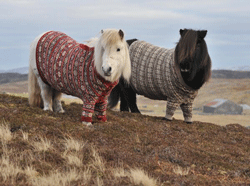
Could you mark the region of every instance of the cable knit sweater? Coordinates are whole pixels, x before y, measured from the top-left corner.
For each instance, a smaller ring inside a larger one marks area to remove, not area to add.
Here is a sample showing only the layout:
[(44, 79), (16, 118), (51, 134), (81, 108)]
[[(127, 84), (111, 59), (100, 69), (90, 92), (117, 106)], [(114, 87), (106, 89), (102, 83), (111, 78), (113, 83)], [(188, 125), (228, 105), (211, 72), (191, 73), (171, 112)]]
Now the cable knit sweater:
[(78, 97), (83, 100), (83, 109), (81, 121), (92, 122), (92, 114), (95, 110), (99, 120), (106, 121), (107, 98), (113, 88), (118, 82), (111, 83), (100, 76), (95, 69), (94, 64), (94, 48), (91, 48), (83, 44), (77, 42), (65, 34), (60, 32), (51, 31), (44, 34), (40, 39), (37, 45), (36, 54), (36, 61), (39, 74), (42, 80), (47, 84), (59, 91), (64, 93)]
[(178, 106), (181, 106), (186, 121), (191, 121), (192, 115), (192, 106), (194, 99), (197, 95), (197, 91), (193, 89), (186, 85), (181, 75), (179, 68), (174, 61), (174, 49), (167, 49), (158, 47), (148, 43), (144, 41), (136, 41), (132, 43), (129, 49), (130, 55), (132, 72), (131, 75), (131, 85), (137, 94), (143, 95), (151, 99), (162, 100), (167, 100), (167, 104), (166, 117), (170, 119), (173, 116), (174, 112)]

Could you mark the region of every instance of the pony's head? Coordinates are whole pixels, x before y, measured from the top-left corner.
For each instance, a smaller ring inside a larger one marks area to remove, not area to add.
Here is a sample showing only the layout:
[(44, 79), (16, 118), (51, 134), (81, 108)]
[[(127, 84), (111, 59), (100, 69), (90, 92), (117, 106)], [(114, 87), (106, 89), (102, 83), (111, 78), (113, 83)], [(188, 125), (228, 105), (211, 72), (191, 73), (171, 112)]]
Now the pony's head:
[(204, 39), (207, 33), (207, 30), (199, 30), (197, 31), (189, 29), (183, 29), (185, 30), (180, 29), (180, 33), (181, 37), (175, 49), (175, 61), (179, 68), (184, 81), (187, 85), (194, 89), (198, 89), (210, 78), (211, 74), (211, 60), (208, 53), (206, 43)]
[(117, 80), (122, 76), (128, 83), (131, 73), (131, 66), (128, 48), (128, 46), (125, 39), (124, 38), (124, 32), (121, 30), (111, 29), (101, 30), (101, 36), (96, 40), (95, 45), (95, 54), (94, 52), (95, 60), (95, 66), (97, 71), (102, 77), (108, 81), (113, 82)]

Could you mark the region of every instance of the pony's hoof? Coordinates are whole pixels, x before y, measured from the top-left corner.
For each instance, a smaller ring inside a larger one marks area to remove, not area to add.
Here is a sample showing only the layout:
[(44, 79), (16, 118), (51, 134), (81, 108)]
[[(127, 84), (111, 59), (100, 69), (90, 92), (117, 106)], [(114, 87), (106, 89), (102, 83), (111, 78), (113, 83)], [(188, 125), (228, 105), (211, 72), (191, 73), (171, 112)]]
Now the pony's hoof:
[(184, 121), (188, 124), (192, 124), (192, 118), (190, 117), (186, 117), (188, 118), (184, 118)]
[(63, 110), (58, 111), (58, 113), (64, 113), (66, 112), (62, 109)]
[(97, 115), (97, 119), (102, 122), (107, 122), (107, 120), (106, 115)]
[(42, 110), (47, 111), (53, 112), (53, 109), (51, 108), (45, 108)]
[(161, 119), (169, 122), (173, 121), (171, 120), (173, 119), (169, 119), (165, 117), (164, 117)]
[(89, 127), (93, 126), (91, 122), (84, 122), (83, 120), (82, 124), (88, 127)]

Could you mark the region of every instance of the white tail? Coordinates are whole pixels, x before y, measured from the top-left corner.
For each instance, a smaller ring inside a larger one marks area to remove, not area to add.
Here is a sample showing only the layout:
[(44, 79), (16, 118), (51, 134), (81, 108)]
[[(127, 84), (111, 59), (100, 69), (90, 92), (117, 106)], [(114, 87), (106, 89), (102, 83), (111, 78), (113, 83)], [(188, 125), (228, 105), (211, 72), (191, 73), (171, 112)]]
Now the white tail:
[(37, 78), (34, 73), (32, 69), (32, 67), (29, 67), (28, 83), (28, 87), (29, 101), (30, 106), (34, 106), (43, 107), (43, 103), (41, 95), (41, 90), (38, 83)]

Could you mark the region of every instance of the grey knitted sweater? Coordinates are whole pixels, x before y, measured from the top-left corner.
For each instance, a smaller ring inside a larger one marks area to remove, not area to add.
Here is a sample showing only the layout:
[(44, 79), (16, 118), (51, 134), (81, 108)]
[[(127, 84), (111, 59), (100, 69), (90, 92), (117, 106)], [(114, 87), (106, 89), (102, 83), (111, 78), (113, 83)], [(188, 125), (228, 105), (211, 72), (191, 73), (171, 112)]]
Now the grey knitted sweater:
[(186, 121), (191, 120), (192, 114), (192, 105), (198, 91), (193, 89), (186, 85), (181, 75), (179, 67), (175, 65), (174, 58), (174, 49), (167, 49), (156, 46), (153, 45), (144, 41), (136, 41), (132, 43), (129, 49), (130, 55), (132, 72), (131, 75), (131, 85), (137, 94), (143, 95), (151, 99), (162, 100), (167, 100), (167, 106), (166, 117), (172, 117), (176, 108), (179, 106), (181, 106)]

